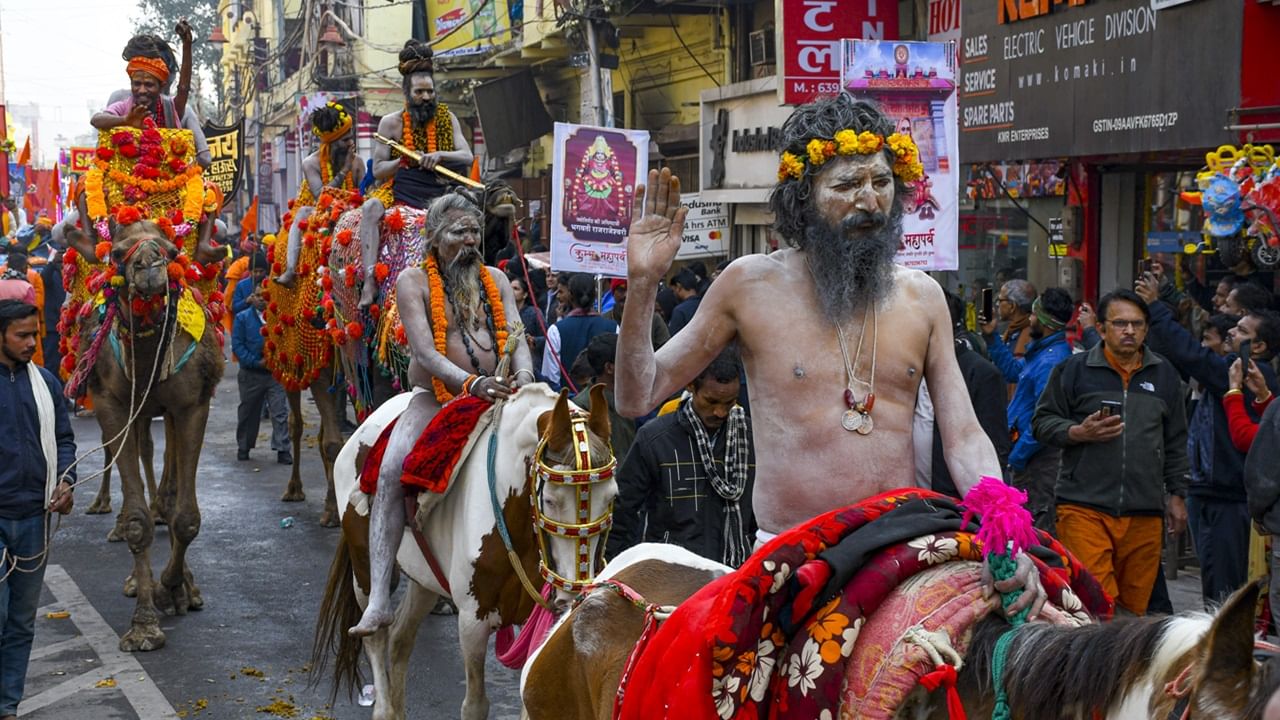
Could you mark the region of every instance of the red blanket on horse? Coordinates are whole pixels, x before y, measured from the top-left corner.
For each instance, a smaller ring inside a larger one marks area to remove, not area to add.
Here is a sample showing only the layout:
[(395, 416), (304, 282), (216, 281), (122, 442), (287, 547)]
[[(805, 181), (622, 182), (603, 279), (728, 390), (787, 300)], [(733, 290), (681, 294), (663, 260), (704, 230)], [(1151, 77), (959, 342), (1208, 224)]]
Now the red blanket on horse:
[[(918, 572), (954, 559), (982, 561), (974, 523), (962, 524), (962, 514), (954, 500), (929, 491), (913, 489), (887, 493), (824, 515), (779, 536), (755, 554), (736, 572), (712, 582), (681, 605), (642, 651), (627, 684), (642, 691), (626, 694), (618, 717), (624, 720), (748, 718), (818, 718), (839, 708), (847, 661), (863, 624), (895, 587)], [(1029, 550), (1038, 567), (1050, 602), (1063, 606), (1065, 597), (1078, 598), (1087, 612), (1109, 618), (1114, 606), (1098, 584), (1060, 544), (1047, 534), (1038, 533), (1040, 545)]]
[[(406, 487), (416, 491), (427, 491), (439, 494), (445, 492), (458, 466), (465, 458), (465, 453), (479, 420), (486, 411), (494, 406), (491, 402), (471, 396), (462, 396), (448, 403), (440, 410), (420, 435), (413, 449), (403, 463), (401, 481)], [(361, 470), (360, 487), (364, 494), (373, 495), (377, 485), (378, 476), (389, 440), (397, 421), (393, 421), (386, 426), (369, 452)]]

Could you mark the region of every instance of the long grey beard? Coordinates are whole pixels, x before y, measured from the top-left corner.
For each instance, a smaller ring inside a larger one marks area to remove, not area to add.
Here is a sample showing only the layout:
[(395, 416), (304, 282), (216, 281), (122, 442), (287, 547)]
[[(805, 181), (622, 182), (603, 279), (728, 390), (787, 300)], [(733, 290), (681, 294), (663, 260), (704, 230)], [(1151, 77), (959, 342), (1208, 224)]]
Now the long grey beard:
[(436, 102), (421, 104), (410, 101), (408, 104), (409, 113), (414, 126), (423, 126), (434, 119), (437, 110), (437, 106)]
[(483, 290), (479, 272), (488, 272), (483, 266), (481, 255), (475, 249), (465, 248), (442, 268), (443, 277), (448, 287), (455, 314), (464, 327), (473, 330), (483, 326), (485, 320), (479, 296)]
[(837, 228), (816, 217), (810, 217), (800, 248), (805, 252), (824, 314), (834, 323), (846, 322), (855, 310), (885, 298), (893, 288), (894, 268), (893, 261), (899, 247), (903, 223), (901, 209), (895, 209), (890, 215), (876, 214), (877, 224), (868, 228), (858, 227), (867, 220), (867, 214), (860, 211), (844, 219)]

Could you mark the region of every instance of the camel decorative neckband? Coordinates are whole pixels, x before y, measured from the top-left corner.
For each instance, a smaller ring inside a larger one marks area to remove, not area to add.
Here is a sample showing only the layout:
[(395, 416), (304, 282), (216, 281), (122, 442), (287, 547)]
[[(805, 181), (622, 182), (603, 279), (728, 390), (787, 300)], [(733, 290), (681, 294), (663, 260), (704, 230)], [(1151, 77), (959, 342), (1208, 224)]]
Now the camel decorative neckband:
[[(842, 414), (841, 425), (848, 431), (868, 436), (874, 429), (874, 423), (871, 415), (875, 401), (874, 388), (878, 339), (878, 314), (873, 300), (864, 314), (864, 320), (854, 358), (851, 364), (843, 329), (840, 323), (836, 323), (837, 336), (846, 372), (846, 387), (842, 396), (848, 409)], [(869, 380), (863, 380), (857, 377), (856, 371), (861, 360), (862, 350), (868, 323), (873, 325), (873, 340), (871, 354)], [(856, 399), (855, 386), (864, 386), (868, 390), (861, 400)]]

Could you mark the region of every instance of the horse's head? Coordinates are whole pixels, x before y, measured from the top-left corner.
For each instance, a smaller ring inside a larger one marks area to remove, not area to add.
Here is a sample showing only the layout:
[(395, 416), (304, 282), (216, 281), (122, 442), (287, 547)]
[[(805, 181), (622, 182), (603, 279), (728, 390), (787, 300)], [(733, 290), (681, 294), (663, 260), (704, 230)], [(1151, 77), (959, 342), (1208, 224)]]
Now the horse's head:
[(1175, 663), (1170, 672), (1174, 675), (1162, 692), (1158, 686), (1150, 707), (1153, 718), (1181, 720), (1203, 720), (1232, 718), (1259, 720), (1270, 697), (1277, 689), (1278, 674), (1258, 660), (1255, 652), (1262, 646), (1254, 640), (1254, 621), (1261, 584), (1255, 582), (1241, 589), (1231, 596), (1215, 615), (1209, 630), (1197, 645), (1185, 654), (1181, 662)]
[(483, 209), (486, 215), (504, 218), (513, 218), (519, 205), (523, 204), (514, 191), (505, 181), (495, 180), (487, 184), (484, 190)]
[(112, 231), (111, 261), (117, 265), (119, 274), (123, 276), (126, 284), (135, 295), (148, 297), (166, 294), (169, 286), (168, 263), (177, 256), (177, 248), (158, 225), (148, 220), (143, 220), (119, 226)]
[(603, 386), (597, 385), (591, 389), (591, 407), (587, 414), (571, 411), (567, 393), (562, 392), (552, 410), (542, 414), (537, 421), (541, 440), (533, 460), (532, 473), (535, 526), (541, 553), (540, 570), (544, 578), (556, 588), (556, 606), (563, 609), (592, 582), (603, 565), (604, 540), (612, 523), (612, 504), (617, 492), (614, 470), (616, 463), (611, 449), (609, 412)]

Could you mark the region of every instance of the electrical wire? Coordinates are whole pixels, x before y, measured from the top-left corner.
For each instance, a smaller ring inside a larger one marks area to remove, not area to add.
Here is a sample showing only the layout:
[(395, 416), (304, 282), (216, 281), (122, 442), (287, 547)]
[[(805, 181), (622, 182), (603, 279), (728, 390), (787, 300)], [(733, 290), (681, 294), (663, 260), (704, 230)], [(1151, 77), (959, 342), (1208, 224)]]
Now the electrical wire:
[(717, 87), (722, 86), (719, 81), (702, 63), (692, 51), (681, 35), (672, 13), (668, 12), (668, 18), (672, 29), (677, 39), (688, 55)]
[(982, 167), (984, 173), (1000, 188), (1002, 192), (1012, 203), (1021, 212), (1032, 222), (1045, 232), (1047, 237), (1052, 236), (1050, 230), (1025, 208), (1016, 197), (1011, 194), (1001, 179), (992, 172), (989, 164), (984, 164)]

